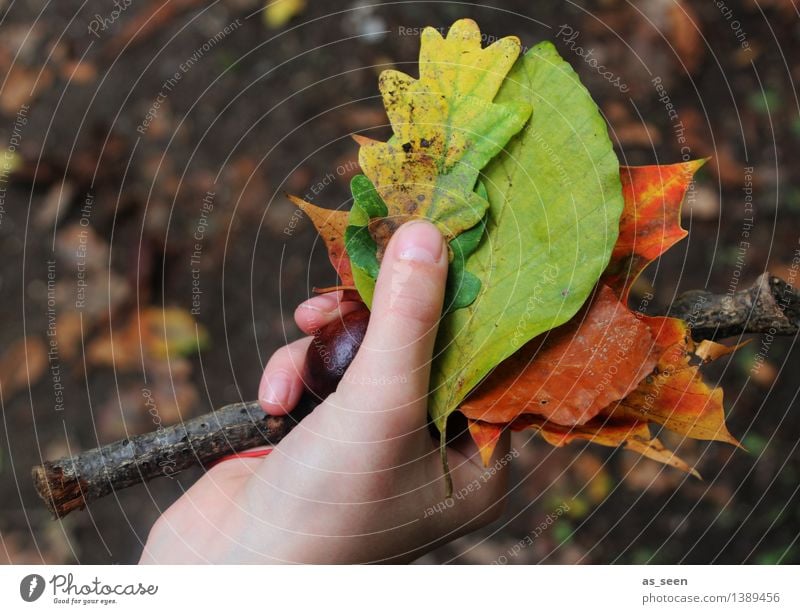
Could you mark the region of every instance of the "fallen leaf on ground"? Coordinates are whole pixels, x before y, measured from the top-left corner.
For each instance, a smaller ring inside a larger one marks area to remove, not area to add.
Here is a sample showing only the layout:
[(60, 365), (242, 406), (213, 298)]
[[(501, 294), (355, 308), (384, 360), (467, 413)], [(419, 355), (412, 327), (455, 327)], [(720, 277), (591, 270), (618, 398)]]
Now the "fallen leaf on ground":
[(286, 24), (294, 17), (301, 13), (305, 8), (306, 4), (306, 0), (268, 0), (265, 6), (264, 13), (264, 21), (267, 26), (273, 29), (279, 28)]
[(690, 4), (684, 0), (673, 0), (667, 6), (667, 37), (685, 72), (693, 75), (703, 58), (705, 53), (705, 47), (701, 30), (701, 23), (696, 13)]
[(12, 116), (17, 114), (24, 105), (31, 105), (37, 97), (51, 85), (53, 79), (52, 72), (48, 69), (41, 70), (36, 67), (28, 67), (16, 62), (5, 76), (5, 82), (0, 95), (0, 109), (6, 114)]
[(44, 373), (48, 365), (48, 352), (45, 342), (40, 338), (31, 336), (19, 340), (11, 344), (0, 357), (0, 389), (4, 403), (8, 403), (13, 396), (20, 391), (34, 385)]
[(195, 353), (203, 349), (208, 341), (208, 334), (204, 327), (195, 321), (188, 311), (178, 308), (163, 308), (150, 307), (144, 309), (138, 314), (134, 314), (122, 328), (110, 331), (92, 341), (87, 347), (87, 364), (94, 366), (105, 366), (124, 371), (141, 369), (149, 361), (166, 361)]

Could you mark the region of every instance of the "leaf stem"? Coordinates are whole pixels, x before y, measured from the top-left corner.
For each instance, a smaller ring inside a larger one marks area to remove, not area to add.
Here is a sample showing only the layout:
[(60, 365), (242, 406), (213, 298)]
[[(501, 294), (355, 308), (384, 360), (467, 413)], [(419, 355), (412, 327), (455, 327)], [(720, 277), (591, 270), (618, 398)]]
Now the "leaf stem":
[(440, 431), (440, 455), (445, 481), (445, 499), (448, 499), (452, 498), (453, 492), (453, 483), (448, 461), (446, 433), (446, 423)]

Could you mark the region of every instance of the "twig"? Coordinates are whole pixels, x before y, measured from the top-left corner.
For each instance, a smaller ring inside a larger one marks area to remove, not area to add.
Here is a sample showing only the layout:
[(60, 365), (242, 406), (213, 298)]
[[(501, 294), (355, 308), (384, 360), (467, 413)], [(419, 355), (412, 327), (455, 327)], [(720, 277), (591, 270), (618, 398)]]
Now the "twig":
[[(32, 470), (37, 491), (56, 517), (61, 517), (116, 490), (147, 481), (156, 477), (175, 474), (190, 467), (207, 464), (225, 455), (261, 445), (276, 445), (318, 402), (317, 397), (306, 392), (297, 408), (287, 417), (268, 417), (256, 402), (233, 404), (181, 424), (110, 444), (84, 452), (75, 457), (46, 462)], [(706, 291), (690, 291), (681, 296), (670, 308), (669, 314), (687, 321), (696, 339), (729, 337), (747, 333), (764, 333), (776, 335), (797, 335), (800, 322), (800, 293), (781, 279), (765, 273), (750, 288), (728, 295), (716, 295)]]
[(120, 489), (145, 482), (157, 477), (171, 476), (191, 467), (208, 464), (226, 455), (259, 446), (276, 444), (306, 415), (317, 405), (318, 399), (309, 393), (305, 393), (290, 417), (269, 417), (256, 401), (228, 405), (209, 413), (176, 425), (122, 440), (80, 453), (74, 457), (48, 461), (31, 469), (37, 492), (55, 517), (63, 517), (75, 509), (82, 509), (89, 503)]
[(784, 281), (767, 273), (763, 273), (751, 287), (734, 293), (719, 295), (697, 290), (684, 293), (672, 305), (669, 311), (669, 315), (683, 319), (689, 324), (695, 339), (723, 338), (750, 333), (765, 333), (775, 335), (797, 335), (800, 324), (800, 292)]

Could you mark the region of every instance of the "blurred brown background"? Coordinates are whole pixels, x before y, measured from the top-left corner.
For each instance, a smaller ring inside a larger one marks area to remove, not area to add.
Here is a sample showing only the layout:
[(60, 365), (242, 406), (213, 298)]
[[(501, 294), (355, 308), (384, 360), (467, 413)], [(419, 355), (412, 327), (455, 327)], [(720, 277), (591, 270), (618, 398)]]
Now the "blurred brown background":
[[(258, 0), (136, 0), (30, 3), (0, 1), (0, 375), (3, 419), (0, 431), (0, 561), (15, 563), (135, 563), (154, 518), (200, 475), (197, 471), (119, 493), (61, 521), (52, 521), (32, 489), (28, 469), (43, 458), (57, 457), (199, 414), (229, 402), (254, 398), (262, 366), (272, 350), (297, 335), (291, 311), (315, 287), (336, 281), (310, 222), (296, 217), (283, 192), (296, 193), (326, 207), (345, 207), (358, 149), (348, 135), (386, 123), (376, 89), (379, 70), (394, 66), (415, 74), (419, 27), (473, 17), (490, 38), (516, 33), (527, 47), (550, 38), (578, 71), (607, 118), (623, 164), (648, 164), (711, 156), (683, 213), (691, 235), (650, 268), (636, 291), (654, 290), (661, 310), (682, 290), (744, 288), (765, 269), (788, 278), (800, 239), (800, 109), (794, 79), (800, 76), (800, 17), (792, 0), (534, 2), (511, 0), (490, 3), (287, 1), (266, 13)], [(730, 427), (750, 453), (721, 444), (665, 439), (704, 474), (701, 482), (626, 452), (579, 444), (556, 450), (536, 438), (519, 437), (509, 508), (501, 521), (423, 558), (423, 562), (500, 563), (755, 563), (800, 562), (798, 353), (793, 339), (759, 340), (708, 370), (708, 379), (724, 386)], [(148, 412), (144, 389), (158, 399), (158, 417)]]

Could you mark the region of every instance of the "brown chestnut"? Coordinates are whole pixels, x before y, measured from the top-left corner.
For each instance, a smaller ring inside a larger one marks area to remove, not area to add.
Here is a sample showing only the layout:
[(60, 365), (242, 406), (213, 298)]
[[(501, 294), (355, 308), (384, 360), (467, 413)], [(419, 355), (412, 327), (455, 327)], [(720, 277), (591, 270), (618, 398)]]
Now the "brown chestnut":
[(312, 342), (307, 351), (305, 383), (307, 390), (322, 400), (336, 390), (337, 385), (355, 356), (365, 336), (370, 314), (366, 307), (362, 307), (348, 313), (314, 332)]

